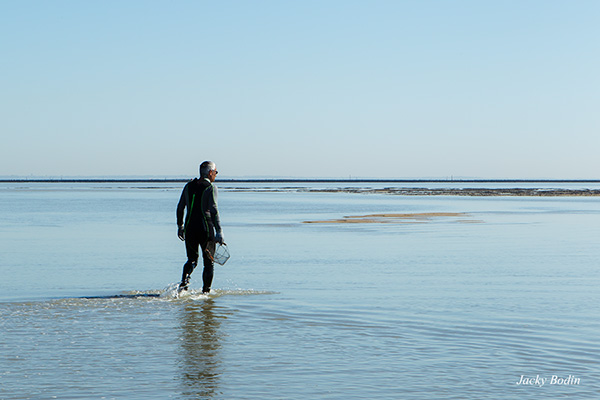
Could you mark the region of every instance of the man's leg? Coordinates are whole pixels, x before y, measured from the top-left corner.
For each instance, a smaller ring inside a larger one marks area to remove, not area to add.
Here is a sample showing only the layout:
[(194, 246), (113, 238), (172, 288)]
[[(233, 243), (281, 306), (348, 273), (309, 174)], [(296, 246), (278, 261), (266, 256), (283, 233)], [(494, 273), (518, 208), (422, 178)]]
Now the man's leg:
[(188, 260), (184, 265), (183, 267), (183, 271), (182, 275), (181, 282), (179, 285), (179, 291), (186, 290), (188, 290), (188, 287), (191, 274), (195, 268), (197, 264), (197, 262)]
[(214, 265), (211, 259), (204, 258), (203, 281), (203, 290), (202, 288), (203, 293), (209, 293), (211, 289), (211, 286), (214, 274)]
[(210, 292), (214, 274), (214, 264), (212, 260), (204, 250), (208, 242), (207, 238), (206, 240), (202, 240), (200, 245), (203, 250), (202, 254), (204, 267), (203, 272), (203, 287), (202, 291), (206, 294)]
[(188, 290), (188, 288), (190, 277), (197, 264), (199, 256), (198, 252), (199, 244), (198, 238), (194, 236), (196, 235), (186, 233), (185, 244), (186, 246), (187, 262), (184, 264), (183, 269), (181, 282), (179, 286), (179, 290)]

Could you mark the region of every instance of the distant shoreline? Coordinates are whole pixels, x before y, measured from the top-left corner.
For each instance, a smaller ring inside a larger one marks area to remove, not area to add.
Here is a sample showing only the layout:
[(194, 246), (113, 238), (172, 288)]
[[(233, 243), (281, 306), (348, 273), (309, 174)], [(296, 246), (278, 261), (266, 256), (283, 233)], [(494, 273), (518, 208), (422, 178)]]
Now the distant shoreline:
[[(228, 187), (224, 185), (223, 190), (241, 192), (276, 192), (289, 191), (313, 193), (342, 193), (375, 194), (406, 196), (446, 196), (489, 197), (494, 196), (547, 197), (600, 197), (600, 189), (592, 188), (528, 187), (518, 186), (536, 184), (544, 185), (577, 184), (600, 184), (600, 180), (479, 180), (386, 179), (364, 179), (360, 180), (346, 179), (219, 179), (216, 184), (256, 184), (264, 186)], [(116, 184), (159, 184), (163, 183), (182, 184), (189, 182), (189, 179), (91, 179), (0, 179), (0, 183), (17, 183), (32, 184), (41, 183), (58, 184), (62, 183), (85, 184), (93, 183)], [(468, 183), (477, 184), (515, 184), (511, 187), (467, 187)], [(354, 184), (351, 186), (321, 186), (310, 186), (316, 184)], [(388, 187), (376, 188), (365, 186), (369, 184), (389, 184)], [(428, 184), (445, 184), (446, 187), (424, 187)], [(423, 184), (423, 187), (408, 187), (401, 184)], [(290, 186), (268, 186), (276, 184), (286, 184)], [(453, 188), (452, 185), (461, 185)]]
[[(314, 179), (300, 178), (296, 179), (290, 178), (276, 178), (274, 179), (218, 179), (217, 182), (226, 183), (458, 183), (456, 184), (465, 183), (600, 183), (600, 179), (596, 180), (584, 179), (579, 180), (575, 179), (498, 179), (438, 179)], [(144, 179), (140, 178), (101, 178), (61, 179), (15, 178), (17, 179), (0, 179), (0, 183), (176, 183), (187, 182), (191, 178), (148, 178)]]
[(510, 196), (533, 197), (581, 197), (600, 196), (600, 189), (554, 189), (532, 188), (388, 188), (378, 189), (356, 188), (342, 188), (338, 189), (307, 189), (306, 192), (334, 192), (395, 195), (404, 196), (468, 196), (473, 197)]

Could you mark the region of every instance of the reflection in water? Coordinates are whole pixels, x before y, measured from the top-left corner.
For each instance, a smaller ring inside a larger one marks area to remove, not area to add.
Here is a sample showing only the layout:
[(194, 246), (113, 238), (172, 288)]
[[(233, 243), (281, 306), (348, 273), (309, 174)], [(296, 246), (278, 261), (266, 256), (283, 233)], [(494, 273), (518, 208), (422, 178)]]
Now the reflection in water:
[(182, 381), (184, 385), (183, 394), (184, 398), (213, 398), (219, 395), (218, 388), (222, 368), (219, 350), (221, 346), (219, 328), (221, 322), (220, 318), (227, 318), (222, 315), (215, 315), (214, 310), (215, 306), (212, 298), (201, 302), (193, 302), (186, 304), (182, 310), (181, 321), (181, 360), (180, 364)]

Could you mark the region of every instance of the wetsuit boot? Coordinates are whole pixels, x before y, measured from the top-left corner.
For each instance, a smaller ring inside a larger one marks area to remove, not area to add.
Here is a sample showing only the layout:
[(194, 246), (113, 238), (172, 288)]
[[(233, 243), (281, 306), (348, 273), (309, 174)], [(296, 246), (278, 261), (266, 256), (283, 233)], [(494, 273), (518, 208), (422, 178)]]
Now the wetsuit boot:
[(191, 274), (195, 268), (197, 264), (196, 262), (187, 261), (183, 266), (183, 270), (181, 282), (179, 285), (178, 291), (180, 292), (184, 290), (188, 290), (188, 287)]

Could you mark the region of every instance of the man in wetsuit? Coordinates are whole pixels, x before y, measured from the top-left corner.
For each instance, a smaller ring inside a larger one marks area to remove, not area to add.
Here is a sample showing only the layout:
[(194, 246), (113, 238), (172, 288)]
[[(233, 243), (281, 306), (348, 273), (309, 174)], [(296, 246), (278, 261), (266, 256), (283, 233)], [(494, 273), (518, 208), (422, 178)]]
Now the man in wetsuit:
[[(179, 291), (187, 290), (191, 274), (197, 265), (199, 257), (199, 248), (202, 253), (203, 263), (203, 287), (202, 292), (206, 294), (210, 292), (214, 271), (214, 264), (210, 256), (204, 251), (209, 242), (223, 243), (223, 237), (217, 205), (217, 188), (213, 184), (218, 173), (215, 163), (211, 161), (205, 161), (200, 166), (200, 177), (188, 182), (183, 189), (177, 208), (178, 237), (185, 242), (187, 257), (187, 261), (184, 265)], [(184, 209), (187, 210), (184, 223)]]

